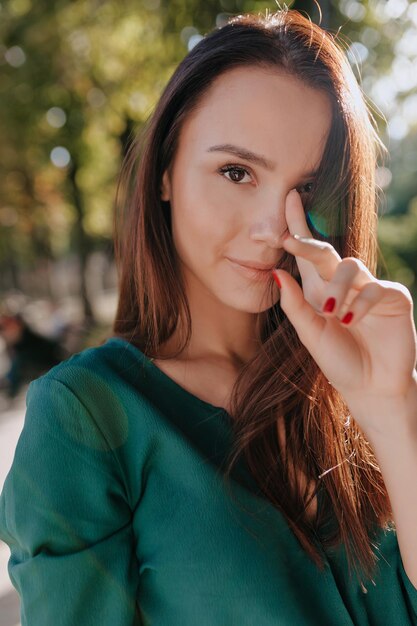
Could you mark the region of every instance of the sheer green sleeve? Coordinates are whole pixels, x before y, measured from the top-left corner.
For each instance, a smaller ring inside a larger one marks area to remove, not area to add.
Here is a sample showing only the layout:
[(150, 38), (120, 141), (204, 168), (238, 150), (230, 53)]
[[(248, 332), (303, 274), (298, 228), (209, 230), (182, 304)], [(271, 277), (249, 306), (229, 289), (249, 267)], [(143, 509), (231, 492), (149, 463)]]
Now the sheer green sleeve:
[(8, 568), (10, 579), (21, 597), (21, 626), (140, 626), (141, 620), (136, 601), (139, 573), (131, 522), (132, 515), (121, 470), (111, 444), (93, 414), (77, 396), (77, 389), (72, 390), (63, 383), (47, 375), (31, 383), (28, 391), (25, 423), (16, 448), (14, 459), (0, 498), (0, 538), (8, 544), (11, 552)]

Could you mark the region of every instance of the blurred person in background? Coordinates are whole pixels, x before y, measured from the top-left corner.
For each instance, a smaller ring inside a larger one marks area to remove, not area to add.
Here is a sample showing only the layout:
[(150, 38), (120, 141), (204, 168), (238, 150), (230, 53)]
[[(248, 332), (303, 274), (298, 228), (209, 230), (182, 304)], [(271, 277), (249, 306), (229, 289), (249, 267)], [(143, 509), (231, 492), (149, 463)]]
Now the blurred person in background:
[(49, 338), (33, 331), (20, 314), (8, 315), (0, 314), (0, 335), (5, 342), (6, 352), (9, 362), (9, 368), (4, 377), (0, 381), (0, 388), (4, 389), (10, 398), (15, 397), (23, 384), (29, 382), (59, 363), (69, 356), (58, 338)]
[(355, 626), (417, 624), (417, 400), (416, 341), (411, 294), (403, 285), (375, 277), (377, 206), (375, 174), (379, 143), (372, 117), (346, 57), (332, 36), (297, 11), (285, 9), (272, 14), (239, 16), (210, 32), (190, 50), (170, 79), (145, 130), (132, 147), (123, 168), (118, 195), (122, 221), (115, 238), (120, 273), (119, 300), (111, 338), (70, 358), (30, 384), (24, 426), (0, 500), (0, 538), (10, 546), (9, 575), (21, 598), (22, 626)]

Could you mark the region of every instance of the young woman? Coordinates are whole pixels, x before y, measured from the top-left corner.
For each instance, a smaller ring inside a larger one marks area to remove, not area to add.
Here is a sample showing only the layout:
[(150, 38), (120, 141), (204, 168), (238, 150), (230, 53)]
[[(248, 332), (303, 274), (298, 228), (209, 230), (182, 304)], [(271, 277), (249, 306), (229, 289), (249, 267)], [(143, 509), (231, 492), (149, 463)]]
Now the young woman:
[(183, 60), (169, 82), (146, 129), (132, 149), (123, 170), (118, 196), (121, 211), (116, 249), (120, 265), (120, 295), (113, 336), (101, 346), (80, 352), (30, 385), (25, 423), (0, 501), (0, 536), (11, 548), (9, 575), (21, 597), (22, 626), (192, 626), (417, 625), (417, 403), (416, 338), (410, 294), (403, 285), (375, 278), (377, 198), (374, 174), (381, 148), (372, 117), (344, 54), (331, 35), (295, 11), (285, 9), (269, 16), (241, 15), (206, 36)]

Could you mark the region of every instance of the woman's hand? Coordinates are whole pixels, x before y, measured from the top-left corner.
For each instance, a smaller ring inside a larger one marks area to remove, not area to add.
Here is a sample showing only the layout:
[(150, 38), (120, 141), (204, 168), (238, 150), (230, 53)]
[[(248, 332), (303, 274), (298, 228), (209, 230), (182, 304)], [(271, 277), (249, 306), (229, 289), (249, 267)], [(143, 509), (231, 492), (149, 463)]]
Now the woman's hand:
[[(290, 235), (283, 242), (284, 249), (295, 256), (302, 280), (302, 290), (291, 275), (283, 270), (273, 270), (281, 285), (281, 306), (298, 333), (299, 337), (329, 381), (342, 395), (349, 406), (359, 406), (358, 402), (368, 407), (373, 398), (375, 402), (393, 401), (406, 395), (411, 388), (416, 386), (416, 374), (415, 370), (417, 349), (416, 331), (413, 320), (413, 301), (407, 288), (400, 283), (376, 279), (359, 259), (352, 257), (342, 258), (330, 244), (314, 239), (308, 227), (300, 197), (296, 190), (291, 190), (286, 199), (286, 218)], [(333, 298), (335, 302), (333, 310), (326, 312), (324, 304)]]

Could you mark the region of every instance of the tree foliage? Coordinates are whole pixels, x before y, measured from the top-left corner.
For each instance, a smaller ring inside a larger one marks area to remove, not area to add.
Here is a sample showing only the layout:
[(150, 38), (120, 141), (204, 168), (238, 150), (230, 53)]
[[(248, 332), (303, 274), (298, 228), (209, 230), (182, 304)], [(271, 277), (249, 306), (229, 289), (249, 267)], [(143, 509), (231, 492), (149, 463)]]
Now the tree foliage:
[[(0, 94), (0, 276), (0, 290), (19, 285), (21, 274), (45, 260), (53, 261), (71, 253), (77, 253), (83, 275), (89, 253), (98, 248), (111, 249), (113, 202), (116, 178), (129, 135), (140, 128), (150, 113), (163, 87), (177, 64), (192, 45), (215, 25), (221, 25), (229, 16), (248, 11), (274, 11), (281, 3), (252, 0), (125, 0), (86, 0), (82, 2), (35, 0), (5, 0), (1, 5), (0, 38), (1, 75)], [(380, 1), (321, 0), (322, 25), (338, 36), (367, 95), (387, 100), (385, 110), (374, 107), (375, 116), (393, 159), (381, 172), (381, 186), (386, 188), (385, 220), (395, 229), (399, 219), (415, 222), (417, 153), (416, 118), (410, 111), (417, 108), (415, 92), (417, 81), (410, 67), (415, 61), (417, 33), (417, 2), (387, 0), (382, 11)], [(409, 288), (415, 289), (416, 246), (406, 251), (401, 240), (390, 237), (390, 228), (381, 228), (383, 246), (407, 279)], [(288, 6), (307, 13), (317, 24), (320, 18), (317, 1), (287, 2)], [(92, 315), (85, 284), (82, 280), (80, 286), (87, 317)], [(394, 140), (387, 133), (387, 122), (393, 124)]]

